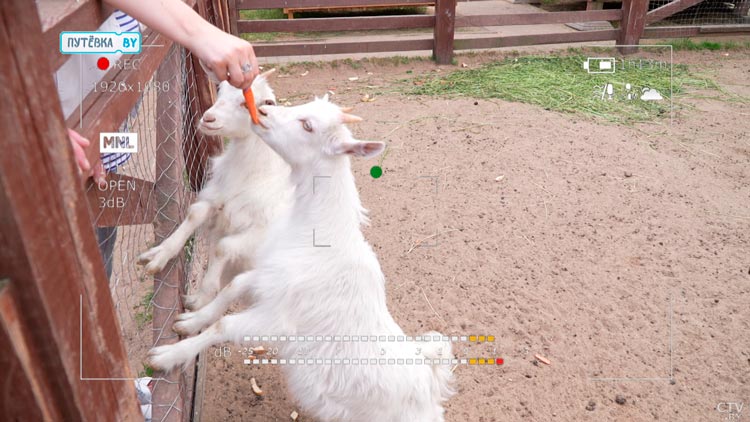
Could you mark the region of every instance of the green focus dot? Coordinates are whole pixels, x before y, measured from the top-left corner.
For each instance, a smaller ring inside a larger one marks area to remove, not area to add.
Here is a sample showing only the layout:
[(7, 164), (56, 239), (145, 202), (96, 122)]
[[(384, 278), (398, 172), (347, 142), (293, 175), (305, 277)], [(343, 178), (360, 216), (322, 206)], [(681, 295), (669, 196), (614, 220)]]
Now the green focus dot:
[(380, 177), (382, 177), (381, 176), (383, 172), (382, 168), (379, 166), (374, 166), (370, 169), (370, 173), (372, 177), (376, 179)]

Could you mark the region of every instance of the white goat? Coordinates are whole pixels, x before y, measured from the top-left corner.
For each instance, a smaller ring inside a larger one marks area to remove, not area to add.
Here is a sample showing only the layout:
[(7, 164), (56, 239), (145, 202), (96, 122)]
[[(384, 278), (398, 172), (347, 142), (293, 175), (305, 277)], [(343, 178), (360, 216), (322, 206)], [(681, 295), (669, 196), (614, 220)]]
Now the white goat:
[[(222, 280), (231, 280), (234, 276), (251, 268), (255, 250), (264, 237), (270, 221), (291, 205), (293, 197), (293, 188), (289, 180), (290, 167), (251, 130), (252, 124), (242, 92), (225, 81), (220, 84), (217, 102), (203, 114), (199, 124), (199, 130), (207, 135), (227, 137), (229, 141), (224, 153), (211, 160), (210, 175), (196, 202), (190, 206), (188, 214), (177, 230), (159, 245), (140, 255), (139, 263), (146, 264), (146, 271), (151, 274), (162, 270), (168, 261), (181, 252), (186, 240), (202, 225), (208, 221), (208, 238), (211, 249), (206, 273), (198, 293), (185, 297), (185, 306), (191, 309), (199, 309), (211, 300), (222, 286)], [(274, 70), (270, 70), (256, 78), (252, 87), (257, 106), (275, 104), (276, 98), (266, 79)]]
[[(375, 254), (361, 232), (360, 224), (367, 221), (352, 175), (349, 156), (373, 157), (384, 150), (384, 143), (356, 141), (343, 123), (362, 120), (344, 112), (325, 98), (297, 107), (260, 107), (261, 125), (253, 128), (292, 168), (292, 180), (296, 187), (294, 207), (283, 217), (273, 222), (265, 241), (259, 248), (254, 269), (238, 276), (210, 303), (198, 311), (180, 315), (174, 329), (181, 334), (195, 333), (220, 317), (234, 299), (248, 291), (252, 294), (254, 304), (241, 313), (225, 316), (197, 336), (150, 350), (148, 359), (152, 367), (166, 370), (188, 362), (204, 348), (226, 341), (240, 342), (244, 336), (294, 336), (295, 341), (276, 342), (280, 359), (289, 359), (289, 364), (283, 365), (291, 392), (305, 412), (322, 421), (387, 421), (430, 422), (443, 420), (443, 401), (453, 394), (450, 384), (452, 373), (443, 360), (453, 358), (450, 342), (443, 341), (439, 333), (426, 333), (430, 342), (392, 341), (404, 333), (387, 309), (383, 274)], [(357, 336), (359, 341), (344, 341), (345, 336)]]

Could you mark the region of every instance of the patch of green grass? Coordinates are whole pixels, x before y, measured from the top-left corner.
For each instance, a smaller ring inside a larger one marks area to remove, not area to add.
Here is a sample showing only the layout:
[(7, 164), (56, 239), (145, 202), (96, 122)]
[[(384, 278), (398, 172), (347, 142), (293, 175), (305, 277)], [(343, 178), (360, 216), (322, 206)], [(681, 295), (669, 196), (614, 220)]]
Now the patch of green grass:
[[(428, 95), (461, 96), (475, 98), (495, 98), (532, 104), (549, 110), (597, 116), (611, 122), (629, 124), (670, 116), (670, 67), (656, 62), (651, 66), (638, 67), (618, 64), (616, 74), (589, 74), (581, 67), (587, 56), (581, 55), (565, 56), (531, 56), (512, 58), (490, 63), (478, 68), (456, 71), (447, 75), (437, 76), (430, 75), (412, 80), (414, 87), (408, 90), (413, 94)], [(674, 65), (671, 91), (674, 96), (682, 95), (690, 88), (720, 90), (710, 78), (691, 74), (686, 65)], [(655, 89), (664, 97), (659, 101), (643, 101), (639, 96), (646, 88)], [(612, 83), (614, 90), (613, 98), (609, 99), (606, 89), (608, 83)], [(626, 99), (629, 91), (635, 99)], [(630, 84), (630, 92), (625, 84)]]
[(260, 20), (281, 19), (285, 19), (286, 15), (283, 13), (283, 9), (261, 9), (257, 10), (240, 10), (239, 12), (240, 20)]
[(192, 261), (194, 256), (195, 240), (195, 235), (191, 235), (184, 245), (183, 249), (186, 261), (186, 264), (190, 264)]
[(750, 48), (750, 40), (743, 43), (730, 40), (725, 42), (718, 42), (703, 40), (695, 41), (689, 38), (679, 38), (681, 39), (667, 40), (664, 44), (672, 45), (674, 51), (694, 51), (707, 50), (711, 51), (724, 50), (733, 50), (746, 49)]
[(144, 363), (142, 365), (143, 369), (138, 372), (138, 378), (149, 377), (153, 377), (154, 371), (155, 370), (148, 365)]
[(147, 324), (151, 322), (153, 317), (153, 304), (152, 302), (154, 293), (153, 290), (149, 290), (144, 296), (139, 303), (132, 308), (137, 311), (134, 318), (139, 330), (142, 329)]

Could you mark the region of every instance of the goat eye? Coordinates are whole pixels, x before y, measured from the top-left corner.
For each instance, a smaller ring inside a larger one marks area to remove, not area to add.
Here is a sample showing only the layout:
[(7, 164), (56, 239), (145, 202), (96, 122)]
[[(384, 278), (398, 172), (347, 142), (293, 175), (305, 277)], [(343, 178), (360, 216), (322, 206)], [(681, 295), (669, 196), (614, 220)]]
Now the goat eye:
[(310, 124), (309, 120), (303, 120), (301, 121), (302, 123), (303, 129), (309, 132), (312, 132), (313, 130), (311, 123)]
[(264, 103), (265, 105), (274, 106), (277, 104), (274, 102), (276, 101), (268, 99), (270, 100), (265, 100)]

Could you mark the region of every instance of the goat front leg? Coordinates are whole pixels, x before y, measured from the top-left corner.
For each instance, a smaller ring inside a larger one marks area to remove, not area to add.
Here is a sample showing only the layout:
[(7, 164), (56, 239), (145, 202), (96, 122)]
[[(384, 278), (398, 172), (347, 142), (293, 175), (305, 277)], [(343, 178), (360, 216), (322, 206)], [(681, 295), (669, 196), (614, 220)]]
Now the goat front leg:
[(176, 321), (173, 327), (173, 331), (182, 335), (191, 335), (196, 333), (202, 329), (218, 320), (229, 308), (233, 302), (250, 293), (253, 285), (256, 281), (257, 273), (254, 271), (249, 271), (238, 275), (231, 281), (229, 285), (220, 291), (214, 300), (210, 301), (206, 306), (197, 311), (184, 313), (177, 316)]
[(206, 271), (197, 293), (183, 296), (183, 302), (186, 308), (193, 310), (197, 310), (202, 308), (214, 298), (221, 288), (221, 278), (225, 268), (231, 262), (241, 258), (249, 262), (254, 254), (258, 241), (264, 233), (260, 230), (256, 229), (249, 229), (244, 232), (226, 237), (220, 239), (214, 252), (210, 258)]
[(225, 342), (233, 342), (238, 344), (244, 336), (266, 334), (275, 329), (272, 320), (266, 316), (272, 313), (252, 308), (241, 313), (225, 316), (211, 326), (200, 335), (186, 339), (170, 345), (159, 346), (151, 349), (148, 354), (148, 364), (153, 368), (168, 371), (179, 365), (185, 366), (199, 353), (211, 346)]
[(170, 259), (174, 258), (182, 249), (187, 240), (213, 213), (214, 209), (209, 201), (199, 201), (190, 206), (187, 218), (183, 221), (177, 229), (159, 245), (145, 252), (138, 257), (137, 263), (141, 265), (146, 265), (146, 272), (149, 274), (154, 274), (162, 270)]

